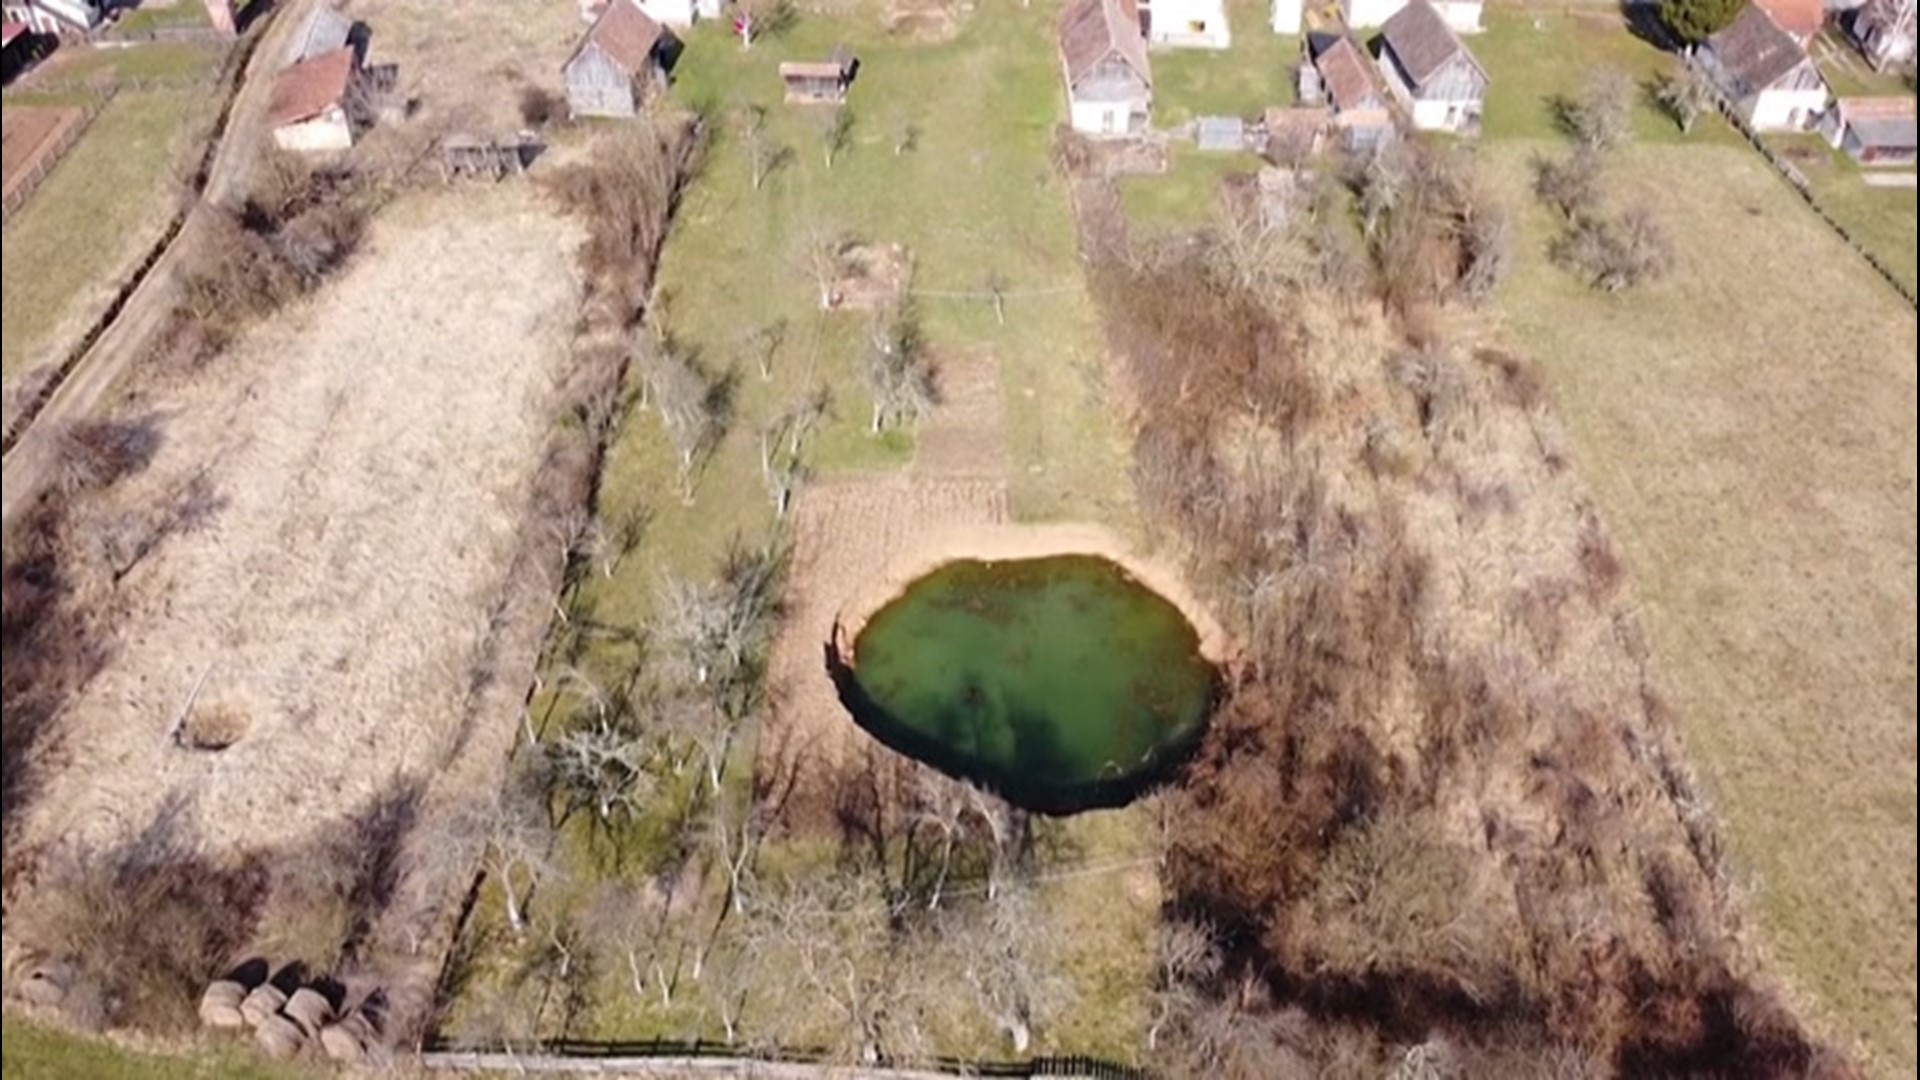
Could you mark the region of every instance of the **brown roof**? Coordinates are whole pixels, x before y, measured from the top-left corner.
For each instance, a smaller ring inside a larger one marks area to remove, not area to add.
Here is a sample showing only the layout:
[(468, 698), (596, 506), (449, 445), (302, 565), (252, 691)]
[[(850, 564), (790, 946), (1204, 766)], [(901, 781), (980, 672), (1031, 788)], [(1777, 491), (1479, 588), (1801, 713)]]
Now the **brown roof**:
[(1740, 98), (1770, 86), (1792, 71), (1808, 58), (1805, 50), (1757, 6), (1749, 3), (1731, 25), (1709, 38), (1708, 47), (1720, 66), (1734, 84), (1725, 88), (1733, 97)]
[(629, 74), (635, 76), (646, 68), (665, 33), (661, 25), (645, 14), (634, 0), (610, 0), (568, 60), (569, 67), (589, 44), (597, 46), (605, 55)]
[(1798, 39), (1803, 40), (1810, 38), (1820, 30), (1824, 22), (1825, 13), (1823, 0), (1755, 0), (1756, 4), (1783, 30)]
[(1060, 25), (1060, 46), (1070, 85), (1078, 82), (1110, 54), (1116, 54), (1146, 83), (1151, 84), (1150, 68), (1136, 0), (1073, 0), (1063, 13)]
[(1381, 100), (1373, 78), (1371, 65), (1367, 63), (1360, 49), (1350, 37), (1342, 36), (1322, 50), (1314, 60), (1328, 96), (1337, 110), (1345, 111), (1368, 107), (1370, 99), (1376, 108)]
[(1441, 16), (1426, 0), (1413, 0), (1383, 23), (1381, 34), (1385, 44), (1415, 86), (1423, 85), (1457, 55), (1464, 55), (1484, 77), (1484, 70)]
[(277, 127), (309, 120), (344, 102), (354, 69), (354, 49), (343, 47), (295, 63), (282, 71), (272, 87), (269, 109), (269, 123)]

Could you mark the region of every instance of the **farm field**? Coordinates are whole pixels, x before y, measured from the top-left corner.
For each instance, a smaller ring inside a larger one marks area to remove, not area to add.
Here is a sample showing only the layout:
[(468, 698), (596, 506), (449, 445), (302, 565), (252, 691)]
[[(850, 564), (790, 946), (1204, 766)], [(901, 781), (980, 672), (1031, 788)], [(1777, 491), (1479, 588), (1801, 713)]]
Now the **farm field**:
[[(1861, 1050), (1875, 1075), (1907, 1075), (1914, 1069), (1914, 589), (1914, 314), (1745, 147), (1648, 145), (1625, 149), (1612, 169), (1619, 199), (1644, 200), (1672, 230), (1680, 263), (1668, 281), (1613, 299), (1590, 293), (1544, 259), (1550, 221), (1529, 209), (1518, 269), (1496, 302), (1510, 335), (1545, 365), (1581, 471), (1614, 528), (1637, 583), (1656, 667), (1684, 740), (1724, 823), (1760, 947), (1820, 1024)], [(1489, 145), (1484, 155), (1516, 205), (1527, 201), (1528, 158), (1548, 145), (1520, 141)], [(1796, 282), (1793, 304), (1753, 304), (1749, 298), (1786, 278)]]
[[(164, 229), (179, 188), (182, 167), (213, 118), (215, 99), (203, 89), (123, 90), (113, 98), (7, 225), (0, 282), (7, 317), (0, 331), (0, 375), (5, 381), (9, 416), (19, 380), (41, 367), (57, 363)], [(45, 98), (25, 93), (9, 98), (4, 108), (11, 128), (15, 111), (45, 101), (56, 106), (73, 107), (82, 100), (67, 94)], [(202, 66), (212, 64), (202, 49), (196, 53)]]

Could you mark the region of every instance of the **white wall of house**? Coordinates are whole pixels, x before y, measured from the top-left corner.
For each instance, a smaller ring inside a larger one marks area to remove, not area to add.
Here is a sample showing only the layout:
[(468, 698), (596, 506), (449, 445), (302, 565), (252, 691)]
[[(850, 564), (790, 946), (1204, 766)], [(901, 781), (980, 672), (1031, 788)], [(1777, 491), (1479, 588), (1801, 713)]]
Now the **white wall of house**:
[(682, 29), (689, 28), (701, 14), (698, 10), (697, 0), (641, 0), (640, 7), (650, 17), (661, 24)]
[(1270, 25), (1275, 34), (1294, 35), (1301, 33), (1303, 0), (1272, 0)]
[(1442, 131), (1460, 131), (1470, 126), (1473, 120), (1481, 112), (1481, 103), (1476, 101), (1414, 100), (1411, 105), (1411, 119), (1414, 127), (1421, 130)]
[(1231, 45), (1230, 30), (1223, 0), (1152, 0), (1146, 6), (1150, 12), (1149, 44), (1164, 46), (1225, 49)]
[(345, 150), (351, 148), (353, 141), (353, 132), (345, 111), (337, 106), (320, 116), (302, 122), (276, 127), (273, 134), (276, 145), (285, 150), (303, 153), (314, 153)]
[(1767, 132), (1807, 130), (1828, 106), (1828, 93), (1824, 87), (1804, 90), (1766, 90), (1741, 101), (1736, 109), (1755, 131)]
[(1070, 124), (1075, 131), (1092, 136), (1118, 136), (1128, 134), (1132, 125), (1136, 109), (1134, 103), (1115, 101), (1096, 101), (1074, 100), (1070, 107)]
[[(1347, 20), (1350, 26), (1357, 29), (1379, 27), (1406, 6), (1410, 0), (1346, 0)], [(1470, 34), (1482, 31), (1483, 0), (1433, 0), (1433, 5), (1442, 18), (1456, 33)]]

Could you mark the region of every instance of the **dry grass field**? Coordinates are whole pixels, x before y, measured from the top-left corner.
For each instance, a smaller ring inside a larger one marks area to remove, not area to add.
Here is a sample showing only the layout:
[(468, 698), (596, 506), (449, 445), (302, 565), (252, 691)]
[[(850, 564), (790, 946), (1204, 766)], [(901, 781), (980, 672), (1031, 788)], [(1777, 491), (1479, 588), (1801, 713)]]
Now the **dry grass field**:
[[(1529, 210), (1519, 270), (1499, 300), (1508, 331), (1545, 365), (1571, 436), (1575, 463), (1614, 530), (1636, 581), (1656, 665), (1682, 735), (1724, 822), (1758, 944), (1818, 1022), (1857, 1050), (1876, 1076), (1911, 1075), (1915, 1067), (1915, 316), (1747, 150), (1724, 146), (1629, 147), (1614, 168), (1619, 198), (1652, 206), (1675, 235), (1679, 266), (1666, 282), (1616, 298), (1598, 296), (1545, 263), (1548, 220)], [(1548, 145), (1514, 142), (1487, 149), (1515, 205), (1525, 204), (1528, 155)]]
[(562, 2), (518, 5), (509, 12), (486, 0), (349, 0), (339, 6), (344, 13), (367, 23), (370, 31), (369, 61), (398, 64), (396, 96), (414, 107), (408, 123), (484, 137), (501, 136), (527, 126), (518, 109), (521, 89), (531, 84), (559, 92), (560, 68), (585, 30), (574, 4)]
[[(195, 504), (199, 518), (117, 573), (118, 637), (113, 657), (60, 718), (44, 789), (20, 829), (23, 844), (105, 846), (145, 827), (170, 801), (185, 800), (193, 832), (209, 852), (233, 852), (293, 842), (402, 779), (436, 771), (459, 740), (473, 664), (515, 535), (576, 300), (569, 248), (575, 231), (516, 186), (460, 199), (426, 198), (392, 208), (339, 282), (252, 333), (186, 389), (150, 391), (136, 406), (160, 427), (160, 447), (150, 467), (97, 508), (103, 545), (169, 509)], [(231, 743), (216, 752), (182, 744)]]

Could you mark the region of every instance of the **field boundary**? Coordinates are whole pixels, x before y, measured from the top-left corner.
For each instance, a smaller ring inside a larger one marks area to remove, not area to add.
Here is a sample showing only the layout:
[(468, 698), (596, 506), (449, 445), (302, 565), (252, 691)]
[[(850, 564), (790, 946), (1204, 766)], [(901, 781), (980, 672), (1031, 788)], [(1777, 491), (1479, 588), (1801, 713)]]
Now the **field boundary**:
[(1861, 258), (1911, 307), (1920, 312), (1920, 297), (1900, 280), (1883, 260), (1865, 248), (1850, 231), (1820, 205), (1807, 179), (1793, 163), (1766, 145), (1760, 137), (1735, 111), (1716, 85), (1699, 66), (1696, 58), (1690, 54), (1683, 57), (1683, 61), (1706, 85), (1717, 110), (1729, 123), (1762, 157), (1779, 177)]
[(117, 93), (119, 88), (115, 85), (102, 94), (97, 94), (83, 109), (80, 119), (66, 126), (52, 145), (36, 148), (34, 161), (12, 191), (8, 192), (0, 204), (0, 227), (4, 225), (23, 206), (45, 179), (58, 165), (73, 146)]
[(461, 1051), (430, 1046), (418, 1055), (418, 1065), (431, 1070), (466, 1072), (657, 1075), (678, 1080), (689, 1075), (758, 1076), (771, 1080), (824, 1080), (828, 1078), (869, 1077), (878, 1080), (941, 1080), (953, 1076), (1079, 1080), (1153, 1080), (1151, 1072), (1091, 1057), (1037, 1057), (1025, 1061), (995, 1062), (941, 1057), (924, 1066), (910, 1067), (876, 1064), (853, 1067), (833, 1064), (818, 1052), (776, 1051), (761, 1055), (742, 1054), (738, 1048), (721, 1044), (654, 1041), (624, 1043), (557, 1040), (539, 1044), (533, 1052), (523, 1053), (508, 1049)]

